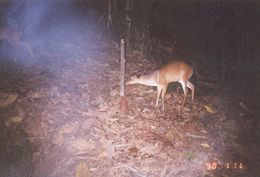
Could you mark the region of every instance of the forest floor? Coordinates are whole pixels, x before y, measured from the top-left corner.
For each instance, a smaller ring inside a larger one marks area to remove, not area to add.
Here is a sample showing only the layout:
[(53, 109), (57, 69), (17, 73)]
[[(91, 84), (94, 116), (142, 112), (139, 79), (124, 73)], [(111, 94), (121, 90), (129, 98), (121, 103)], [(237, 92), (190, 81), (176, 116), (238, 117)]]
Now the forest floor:
[[(151, 87), (136, 85), (126, 86), (126, 96), (129, 108), (128, 112), (124, 114), (119, 111), (119, 88), (120, 66), (119, 60), (120, 54), (113, 42), (91, 40), (81, 37), (71, 36), (71, 40), (89, 41), (89, 45), (75, 45), (71, 43), (65, 43), (61, 46), (55, 44), (55, 39), (50, 39), (52, 45), (47, 44), (34, 47), (36, 58), (33, 62), (26, 54), (18, 55), (15, 61), (2, 58), (12, 58), (19, 52), (14, 49), (8, 49), (14, 54), (1, 54), (0, 83), (0, 93), (14, 94), (18, 96), (12, 104), (0, 108), (0, 177), (87, 177), (91, 176), (100, 177), (114, 176), (127, 177), (134, 176), (159, 177), (199, 177), (206, 176), (210, 177), (221, 176), (260, 176), (259, 169), (259, 136), (257, 132), (260, 124), (254, 119), (254, 114), (246, 95), (223, 91), (212, 92), (195, 85), (195, 101), (192, 105), (190, 94), (182, 114), (178, 112), (183, 98), (182, 92), (177, 93), (175, 86), (179, 84), (172, 84), (166, 96), (166, 109), (164, 113), (158, 109), (154, 109), (156, 96), (156, 90)], [(126, 72), (126, 78), (143, 67), (154, 69), (157, 65), (137, 51), (133, 51), (127, 55)], [(1, 102), (5, 99), (2, 95)]]

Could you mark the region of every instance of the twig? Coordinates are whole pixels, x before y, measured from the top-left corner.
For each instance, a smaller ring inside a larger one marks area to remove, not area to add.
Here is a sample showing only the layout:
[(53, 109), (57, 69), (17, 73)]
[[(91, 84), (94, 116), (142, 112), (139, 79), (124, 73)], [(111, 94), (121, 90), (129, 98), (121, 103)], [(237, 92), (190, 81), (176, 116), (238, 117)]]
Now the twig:
[(206, 139), (206, 136), (197, 135), (188, 133), (185, 133), (186, 136), (194, 138), (202, 139)]
[(124, 167), (128, 169), (129, 169), (134, 172), (139, 176), (143, 177), (147, 177), (146, 176), (142, 174), (135, 169), (131, 167), (124, 164), (121, 165), (113, 168), (119, 168)]
[(107, 23), (107, 27), (110, 27), (112, 25), (112, 21), (111, 10), (111, 2), (112, 1), (108, 0), (108, 12)]
[(219, 132), (220, 138), (223, 146), (224, 148), (225, 144), (224, 141), (223, 136), (219, 130)]
[(28, 140), (37, 139), (43, 139), (47, 137), (24, 137), (26, 138), (21, 138), (25, 140), (30, 139)]

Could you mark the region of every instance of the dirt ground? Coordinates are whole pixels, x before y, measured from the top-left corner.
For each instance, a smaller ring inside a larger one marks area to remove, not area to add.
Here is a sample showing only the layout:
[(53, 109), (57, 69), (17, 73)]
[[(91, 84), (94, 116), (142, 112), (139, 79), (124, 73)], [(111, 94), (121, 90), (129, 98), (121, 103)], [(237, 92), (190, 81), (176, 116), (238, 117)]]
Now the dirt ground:
[[(260, 176), (259, 168), (259, 123), (254, 115), (257, 107), (251, 103), (247, 95), (232, 92), (228, 89), (219, 91), (210, 91), (196, 84), (196, 78), (194, 82), (196, 87), (195, 96), (195, 101), (192, 105), (190, 94), (182, 114), (178, 113), (183, 97), (182, 91), (178, 94), (176, 87), (178, 83), (171, 86), (166, 96), (166, 109), (164, 113), (158, 109), (154, 109), (156, 92), (153, 88), (139, 85), (126, 87), (126, 96), (130, 110), (126, 114), (119, 112), (119, 80), (120, 72), (119, 53), (115, 44), (108, 40), (97, 41), (94, 37), (90, 39), (88, 34), (79, 36), (69, 36), (72, 40), (77, 41), (79, 45), (64, 42), (62, 46), (55, 46), (55, 39), (50, 39), (52, 46), (47, 43), (38, 45), (36, 40), (34, 49), (36, 54), (35, 60), (29, 57), (21, 51), (10, 48), (11, 54), (1, 54), (0, 83), (0, 91), (9, 94), (17, 94), (18, 96), (15, 102), (0, 109), (0, 177), (66, 177), (113, 176), (128, 177), (132, 176), (163, 177), (210, 177), (221, 176), (252, 177)], [(126, 73), (127, 77), (141, 68), (155, 68), (156, 64), (147, 59), (138, 52), (134, 51), (127, 55)], [(80, 45), (82, 41), (89, 41), (89, 46)]]

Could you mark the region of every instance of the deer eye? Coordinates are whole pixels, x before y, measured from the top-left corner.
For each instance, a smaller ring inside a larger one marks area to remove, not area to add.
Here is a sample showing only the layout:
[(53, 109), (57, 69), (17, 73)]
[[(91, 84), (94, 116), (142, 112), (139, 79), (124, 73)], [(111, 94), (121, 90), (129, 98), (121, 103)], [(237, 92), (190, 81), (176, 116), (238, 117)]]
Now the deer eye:
[(142, 76), (146, 74), (146, 70), (139, 70), (136, 75), (136, 78), (140, 78)]
[(136, 75), (132, 74), (134, 75), (130, 75), (128, 79), (131, 80), (135, 79), (136, 77)]

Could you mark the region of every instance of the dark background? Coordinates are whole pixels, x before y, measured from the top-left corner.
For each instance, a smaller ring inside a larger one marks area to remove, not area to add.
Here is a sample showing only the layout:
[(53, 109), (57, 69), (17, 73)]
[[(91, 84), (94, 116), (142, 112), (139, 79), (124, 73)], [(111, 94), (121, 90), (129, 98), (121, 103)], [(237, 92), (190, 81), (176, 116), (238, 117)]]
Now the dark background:
[[(113, 40), (117, 42), (122, 37), (129, 38), (128, 46), (132, 49), (140, 50), (150, 58), (154, 58), (159, 63), (176, 58), (194, 62), (197, 70), (209, 79), (219, 83), (224, 87), (231, 82), (235, 84), (233, 89), (242, 88), (250, 93), (259, 91), (259, 70), (260, 65), (259, 58), (260, 37), (259, 33), (260, 27), (260, 14), (259, 16), (260, 4), (258, 1), (237, 1), (233, 0), (217, 1), (201, 1), (197, 0), (193, 1), (173, 1), (169, 0), (159, 1), (140, 0), (132, 1), (111, 1), (111, 10), (112, 24), (107, 28), (107, 23), (108, 1), (93, 1), (22, 1), (16, 10), (10, 15), (17, 19), (19, 25), (28, 37), (37, 38), (44, 31), (53, 30), (49, 34), (54, 36), (60, 31), (59, 26), (62, 26), (63, 31), (72, 31), (72, 29), (78, 29), (75, 33), (81, 34), (80, 30), (88, 30), (98, 35), (109, 36)], [(159, 50), (162, 43), (173, 48), (171, 53)], [(127, 25), (126, 14), (131, 20), (131, 26), (129, 34), (127, 36)], [(129, 2), (129, 11), (126, 10), (127, 2)], [(9, 4), (8, 9), (14, 9)], [(61, 46), (64, 42), (65, 41), (61, 41)], [(5, 9), (5, 18), (7, 13)], [(66, 42), (66, 35), (64, 39)]]

